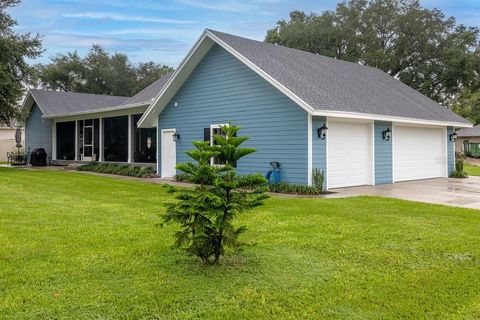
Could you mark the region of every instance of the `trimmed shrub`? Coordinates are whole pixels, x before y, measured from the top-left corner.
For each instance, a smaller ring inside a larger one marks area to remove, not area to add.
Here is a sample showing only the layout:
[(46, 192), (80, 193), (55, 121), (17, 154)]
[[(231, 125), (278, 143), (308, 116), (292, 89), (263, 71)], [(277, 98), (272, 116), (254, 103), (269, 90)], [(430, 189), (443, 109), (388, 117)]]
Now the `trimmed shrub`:
[(280, 193), (292, 194), (303, 195), (318, 195), (323, 193), (322, 188), (318, 188), (315, 186), (301, 185), (289, 184), (281, 182), (281, 183), (274, 184), (270, 184), (269, 187), (269, 192)]
[(148, 166), (142, 167), (131, 165), (104, 163), (91, 162), (91, 163), (78, 167), (77, 170), (82, 171), (88, 171), (106, 174), (112, 174), (116, 175), (129, 176), (143, 178), (149, 178), (157, 176), (154, 168)]

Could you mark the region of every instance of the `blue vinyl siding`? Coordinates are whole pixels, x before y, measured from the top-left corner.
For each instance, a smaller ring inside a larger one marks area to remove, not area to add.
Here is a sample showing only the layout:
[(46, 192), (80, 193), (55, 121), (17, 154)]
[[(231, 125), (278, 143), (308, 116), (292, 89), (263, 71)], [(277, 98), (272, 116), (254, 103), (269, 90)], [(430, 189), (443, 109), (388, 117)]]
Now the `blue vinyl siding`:
[(447, 135), (446, 139), (447, 139), (448, 165), (448, 175), (450, 175), (455, 169), (455, 142), (450, 141), (450, 134), (454, 133), (454, 128), (452, 127), (448, 127), (447, 130)]
[[(159, 173), (161, 166), (161, 129), (176, 129), (181, 136), (176, 145), (177, 164), (190, 160), (184, 153), (193, 148), (192, 141), (204, 139), (204, 128), (209, 128), (211, 124), (223, 124), (230, 121), (242, 127), (239, 135), (251, 137), (243, 146), (257, 148), (256, 152), (239, 161), (237, 169), (240, 174), (259, 172), (264, 174), (269, 170), (271, 161), (281, 162), (282, 181), (290, 183), (306, 184), (308, 179), (307, 150), (307, 137), (308, 116), (307, 112), (218, 45), (214, 45), (199, 64), (159, 116), (158, 137), (158, 158)], [(178, 106), (173, 106), (176, 101)]]
[(26, 121), (25, 130), (25, 143), (26, 151), (32, 151), (37, 148), (44, 148), (48, 156), (51, 160), (52, 154), (52, 121), (48, 120), (44, 120), (41, 118), (43, 115), (39, 107), (35, 104), (34, 104)]
[(325, 189), (327, 184), (326, 178), (327, 176), (326, 172), (327, 168), (326, 162), (327, 164), (326, 153), (326, 139), (322, 140), (318, 138), (317, 129), (322, 127), (325, 123), (326, 119), (325, 117), (318, 117), (314, 116), (312, 119), (312, 169), (319, 169), (323, 171), (325, 179), (324, 184)]
[(392, 123), (390, 122), (375, 121), (375, 126), (374, 133), (375, 135), (374, 139), (375, 147), (374, 145), (375, 157), (375, 184), (387, 184), (393, 182), (392, 161), (392, 140), (388, 141), (383, 140), (383, 132), (388, 128), (392, 129)]

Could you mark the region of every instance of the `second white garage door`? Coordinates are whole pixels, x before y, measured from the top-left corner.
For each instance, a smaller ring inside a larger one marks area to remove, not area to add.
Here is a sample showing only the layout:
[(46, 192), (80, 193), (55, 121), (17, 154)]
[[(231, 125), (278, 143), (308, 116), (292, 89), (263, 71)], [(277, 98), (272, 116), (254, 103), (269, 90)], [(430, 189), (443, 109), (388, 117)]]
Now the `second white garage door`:
[(328, 123), (328, 127), (327, 172), (327, 183), (329, 188), (334, 188), (363, 185), (373, 184), (373, 178), (372, 174), (373, 168), (372, 129), (372, 123), (366, 122), (340, 121), (329, 118)]
[(446, 128), (440, 128), (410, 127), (406, 126), (395, 126), (393, 131), (394, 157), (394, 181), (402, 181), (443, 177), (447, 177), (446, 136)]

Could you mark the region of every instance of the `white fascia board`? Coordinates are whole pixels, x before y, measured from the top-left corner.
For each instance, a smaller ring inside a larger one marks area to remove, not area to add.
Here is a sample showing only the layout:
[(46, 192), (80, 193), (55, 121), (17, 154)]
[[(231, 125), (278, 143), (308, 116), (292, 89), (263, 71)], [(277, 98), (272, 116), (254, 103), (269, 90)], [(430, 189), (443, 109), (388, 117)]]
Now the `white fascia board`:
[(109, 107), (90, 110), (87, 110), (79, 112), (64, 114), (48, 116), (42, 116), (43, 119), (54, 119), (70, 117), (90, 115), (96, 115), (109, 112), (116, 111), (126, 110), (143, 107), (147, 107), (149, 103), (145, 102), (141, 102), (143, 103), (139, 103), (117, 106)]
[[(21, 108), (22, 112), (26, 112), (30, 113), (31, 109), (33, 105), (36, 101), (34, 95), (33, 97), (33, 93), (29, 90), (22, 103)], [(44, 110), (42, 108), (39, 104), (37, 104), (42, 114), (44, 114)]]
[(323, 116), (339, 118), (346, 118), (368, 120), (373, 120), (390, 122), (403, 123), (417, 124), (421, 125), (444, 126), (460, 127), (465, 128), (474, 126), (471, 124), (452, 122), (419, 119), (390, 116), (386, 116), (378, 115), (349, 112), (329, 111), (317, 110), (313, 112), (313, 116)]
[(155, 99), (150, 105), (147, 110), (138, 122), (137, 124), (139, 128), (146, 128), (156, 124), (156, 119), (176, 93), (177, 91), (186, 80), (194, 69), (198, 64), (214, 43), (211, 39), (207, 37), (207, 31), (205, 30), (179, 65)]

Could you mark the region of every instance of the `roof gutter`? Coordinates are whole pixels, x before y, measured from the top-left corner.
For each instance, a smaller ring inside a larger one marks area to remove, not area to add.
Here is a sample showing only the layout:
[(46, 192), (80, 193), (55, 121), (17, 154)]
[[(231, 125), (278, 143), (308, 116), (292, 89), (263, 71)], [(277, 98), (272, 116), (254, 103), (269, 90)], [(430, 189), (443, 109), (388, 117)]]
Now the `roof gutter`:
[(101, 108), (99, 109), (87, 110), (79, 112), (68, 113), (64, 114), (51, 115), (47, 116), (42, 116), (42, 119), (52, 119), (71, 116), (76, 116), (97, 113), (101, 113), (105, 112), (116, 111), (125, 109), (129, 109), (139, 107), (146, 107), (151, 103), (149, 102), (139, 102), (141, 103), (136, 103), (117, 106)]

